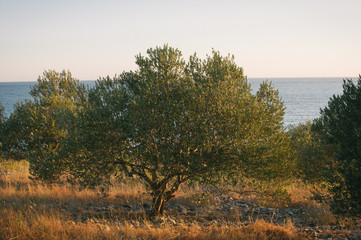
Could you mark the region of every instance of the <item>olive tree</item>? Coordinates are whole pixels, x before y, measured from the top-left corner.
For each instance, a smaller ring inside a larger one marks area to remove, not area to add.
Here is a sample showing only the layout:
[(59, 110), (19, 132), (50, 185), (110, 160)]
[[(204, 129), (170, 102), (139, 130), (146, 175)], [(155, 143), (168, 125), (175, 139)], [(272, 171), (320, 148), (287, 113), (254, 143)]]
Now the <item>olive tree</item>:
[(30, 112), (31, 106), (30, 102), (26, 101), (19, 103), (15, 104), (14, 110), (8, 119), (3, 122), (1, 131), (2, 144), (2, 148), (7, 157), (17, 160), (28, 158), (28, 140), (31, 132), (29, 122), (27, 121), (30, 117)]
[(0, 157), (3, 151), (4, 134), (4, 125), (6, 120), (5, 119), (5, 108), (4, 106), (0, 104)]
[(344, 214), (345, 213), (356, 215), (361, 214), (361, 77), (360, 75), (356, 85), (350, 80), (344, 80), (343, 87), (343, 93), (340, 95), (335, 95), (328, 101), (328, 106), (321, 110), (321, 116), (313, 123), (313, 130), (317, 133), (324, 144), (333, 146), (336, 152), (335, 156), (327, 162), (327, 171), (325, 175), (325, 179), (330, 185), (330, 189), (332, 196), (332, 201), (331, 206), (336, 212)]
[(282, 122), (284, 107), (278, 96), (278, 92), (268, 83), (263, 83), (257, 94), (251, 94), (251, 87), (243, 73), (243, 69), (238, 67), (231, 56), (224, 57), (215, 51), (203, 61), (194, 54), (186, 63), (179, 50), (166, 46), (147, 50), (147, 56), (137, 55), (136, 60), (139, 70), (125, 72), (112, 78), (106, 77), (98, 80), (95, 87), (89, 90), (87, 103), (73, 119), (67, 136), (56, 153), (47, 159), (67, 167), (59, 170), (67, 171), (69, 178), (86, 185), (94, 186), (108, 180), (111, 175), (122, 172), (130, 176), (136, 175), (144, 182), (153, 198), (152, 216), (162, 214), (165, 205), (173, 196), (181, 184), (190, 181), (242, 180), (244, 177), (267, 180), (286, 175), (291, 163), (288, 160), (288, 135), (283, 131)]
[(4, 106), (0, 104), (0, 122), (3, 123), (5, 119), (5, 107)]
[(69, 71), (63, 71), (59, 73), (53, 70), (44, 71), (43, 76), (39, 76), (37, 83), (30, 91), (32, 98), (16, 104), (13, 112), (5, 123), (4, 130), (4, 134), (6, 138), (4, 142), (4, 148), (9, 154), (18, 158), (25, 158), (29, 160), (30, 164), (30, 171), (34, 179), (44, 179), (48, 180), (56, 178), (57, 174), (62, 167), (59, 163), (55, 163), (53, 158), (49, 160), (61, 146), (60, 142), (66, 137), (70, 124), (71, 116), (75, 116), (80, 107), (85, 106), (86, 92), (84, 86), (80, 84), (79, 80), (74, 79)]

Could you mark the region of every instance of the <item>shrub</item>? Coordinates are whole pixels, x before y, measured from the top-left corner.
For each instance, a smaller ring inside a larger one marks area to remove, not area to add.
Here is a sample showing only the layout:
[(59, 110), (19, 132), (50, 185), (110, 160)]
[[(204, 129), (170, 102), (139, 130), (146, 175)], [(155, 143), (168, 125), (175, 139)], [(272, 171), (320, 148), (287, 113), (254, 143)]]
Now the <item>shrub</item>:
[(327, 168), (327, 162), (335, 156), (334, 146), (330, 144), (326, 144), (322, 142), (317, 134), (312, 129), (312, 122), (308, 121), (308, 122), (299, 124), (291, 127), (288, 131), (291, 137), (291, 148), (293, 151), (293, 158), (296, 163), (296, 173), (298, 177), (305, 181), (312, 183), (318, 183), (322, 181), (324, 175)]
[(77, 80), (73, 78), (70, 72), (63, 71), (59, 73), (53, 70), (49, 70), (44, 72), (42, 77), (38, 77), (38, 83), (32, 89), (30, 93), (33, 98), (16, 104), (14, 111), (5, 123), (3, 128), (4, 138), (4, 149), (10, 157), (17, 159), (25, 158), (30, 161), (30, 169), (34, 178), (42, 179), (44, 174), (49, 181), (62, 167), (59, 163), (55, 163), (53, 159), (49, 161), (48, 157), (59, 149), (61, 140), (66, 137), (68, 131), (71, 126), (71, 116), (75, 116), (79, 108), (83, 106), (86, 92), (84, 87)]
[(0, 158), (3, 152), (4, 133), (5, 116), (4, 115), (5, 108), (4, 106), (0, 104)]
[(323, 144), (332, 144), (336, 150), (336, 156), (327, 163), (328, 170), (325, 176), (325, 180), (331, 185), (330, 190), (332, 194), (332, 199), (331, 206), (334, 211), (338, 213), (356, 215), (361, 214), (361, 74), (356, 85), (350, 79), (344, 80), (343, 87), (343, 93), (340, 95), (334, 95), (330, 100), (327, 107), (322, 110), (320, 118), (316, 119), (313, 125), (313, 129), (319, 136)]

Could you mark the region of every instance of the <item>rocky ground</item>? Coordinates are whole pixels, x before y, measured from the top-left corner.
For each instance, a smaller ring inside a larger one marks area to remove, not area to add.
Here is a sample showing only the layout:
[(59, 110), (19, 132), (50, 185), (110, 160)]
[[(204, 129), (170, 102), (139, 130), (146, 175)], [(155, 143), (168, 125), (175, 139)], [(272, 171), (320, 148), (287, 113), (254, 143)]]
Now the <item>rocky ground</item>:
[[(266, 221), (282, 225), (287, 224), (290, 220), (296, 228), (299, 236), (305, 239), (357, 239), (361, 240), (361, 221), (357, 220), (341, 221), (336, 221), (331, 224), (323, 225), (317, 224), (317, 220), (312, 218), (310, 210), (300, 206), (283, 208), (265, 207), (255, 203), (238, 200), (230, 197), (219, 197), (216, 206), (211, 207), (205, 206), (183, 205), (175, 201), (167, 205), (165, 211), (165, 216), (154, 221), (155, 225), (165, 223), (175, 225), (180, 222), (189, 224), (196, 223), (206, 225), (242, 225), (246, 226), (257, 219), (263, 219)], [(106, 218), (109, 219), (120, 219), (126, 221), (133, 222), (135, 226), (140, 224), (141, 220), (150, 209), (150, 204), (146, 203), (140, 204), (97, 204), (89, 203), (83, 206), (73, 206), (63, 203), (59, 203), (49, 207), (60, 208), (70, 214), (75, 221), (87, 222), (86, 221)]]
[[(192, 204), (191, 201), (183, 202), (176, 199), (168, 204), (165, 208), (165, 217), (154, 220), (154, 224), (162, 224), (164, 223), (177, 225), (179, 223), (191, 225), (195, 223), (206, 226), (213, 225), (235, 226), (240, 225), (245, 226), (259, 219), (281, 225), (285, 225), (291, 223), (297, 230), (299, 236), (304, 239), (355, 239), (361, 240), (361, 219), (335, 219), (333, 215), (329, 212), (319, 212), (321, 208), (311, 208), (298, 203), (298, 206), (277, 208), (275, 207), (266, 207), (252, 201), (247, 201), (233, 198), (229, 196), (216, 196), (211, 204)], [(125, 221), (134, 224), (135, 227), (140, 224), (151, 207), (150, 203), (116, 203), (117, 201), (108, 201), (87, 202), (83, 204), (78, 203), (74, 204), (70, 201), (45, 201), (35, 207), (50, 208), (54, 208), (63, 211), (72, 218), (75, 222), (100, 221), (103, 219)], [(10, 185), (18, 189), (26, 189), (33, 183), (18, 183)], [(10, 201), (3, 200), (0, 205), (13, 205)], [(4, 187), (8, 183), (0, 182), (0, 186)]]

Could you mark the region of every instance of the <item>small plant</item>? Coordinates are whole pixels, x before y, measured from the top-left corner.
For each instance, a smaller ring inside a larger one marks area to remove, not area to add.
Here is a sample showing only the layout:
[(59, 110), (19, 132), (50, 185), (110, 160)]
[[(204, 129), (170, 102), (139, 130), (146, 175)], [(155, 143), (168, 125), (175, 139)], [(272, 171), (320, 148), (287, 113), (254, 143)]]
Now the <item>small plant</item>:
[(335, 216), (328, 205), (324, 203), (319, 203), (311, 202), (305, 206), (305, 217), (307, 222), (312, 223), (318, 225), (328, 225), (332, 224), (336, 222), (336, 218)]

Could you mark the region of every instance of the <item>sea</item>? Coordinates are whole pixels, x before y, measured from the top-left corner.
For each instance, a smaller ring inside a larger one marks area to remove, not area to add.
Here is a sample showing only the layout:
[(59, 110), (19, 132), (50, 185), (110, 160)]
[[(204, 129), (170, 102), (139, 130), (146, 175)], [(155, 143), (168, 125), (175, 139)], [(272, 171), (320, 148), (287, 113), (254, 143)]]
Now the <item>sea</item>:
[[(261, 83), (266, 80), (271, 81), (276, 89), (278, 89), (280, 97), (284, 101), (286, 109), (284, 119), (284, 126), (287, 127), (308, 121), (319, 117), (321, 109), (327, 106), (328, 102), (333, 95), (337, 95), (342, 93), (343, 78), (271, 78), (267, 79), (263, 78), (247, 78), (251, 85), (253, 93), (256, 93)], [(30, 93), (31, 88), (37, 83), (35, 82), (0, 82), (0, 102), (5, 108), (5, 116), (9, 117), (14, 108), (14, 104), (31, 98)], [(90, 87), (94, 86), (95, 81), (82, 81), (86, 86)], [(351, 78), (355, 81), (356, 81), (356, 78)]]

